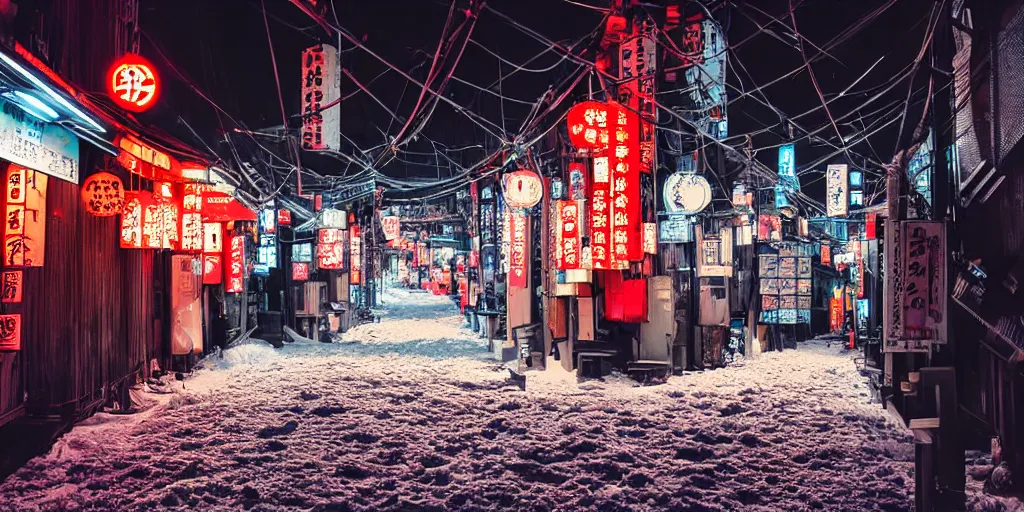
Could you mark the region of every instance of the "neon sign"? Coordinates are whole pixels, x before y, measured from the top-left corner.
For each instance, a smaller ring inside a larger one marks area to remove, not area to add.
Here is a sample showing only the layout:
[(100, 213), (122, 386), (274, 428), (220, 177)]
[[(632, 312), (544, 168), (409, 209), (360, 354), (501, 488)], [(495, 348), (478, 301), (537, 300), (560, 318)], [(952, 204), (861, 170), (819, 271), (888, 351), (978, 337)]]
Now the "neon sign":
[(243, 235), (236, 235), (231, 238), (230, 248), (228, 254), (228, 263), (225, 268), (227, 280), (225, 291), (228, 293), (240, 293), (244, 291), (244, 252), (245, 240)]
[(115, 103), (120, 107), (133, 112), (143, 112), (149, 109), (155, 104), (160, 92), (161, 86), (158, 76), (153, 65), (147, 60), (139, 55), (128, 53), (123, 56), (112, 65), (108, 74), (108, 93)]

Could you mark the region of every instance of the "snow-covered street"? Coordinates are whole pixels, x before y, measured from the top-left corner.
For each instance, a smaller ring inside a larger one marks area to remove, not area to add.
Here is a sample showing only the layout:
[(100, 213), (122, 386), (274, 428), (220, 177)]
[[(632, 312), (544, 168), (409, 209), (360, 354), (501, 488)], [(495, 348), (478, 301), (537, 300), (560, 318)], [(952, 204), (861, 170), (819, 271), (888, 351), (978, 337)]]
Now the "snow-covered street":
[(863, 377), (839, 347), (811, 344), (719, 370), (673, 378), (665, 385), (640, 387), (623, 378), (577, 383), (574, 376), (553, 372), (530, 374), (526, 393), (509, 380), (507, 371), (487, 357), (485, 342), (461, 327), (462, 319), (449, 299), (391, 290), (386, 296), (388, 312), (380, 323), (363, 325), (345, 334), (351, 344), (291, 344), (280, 350), (253, 343), (228, 351), (216, 367), (201, 370), (169, 395), (156, 395), (157, 406), (134, 416), (96, 415), (62, 438), (49, 454), (34, 460), (0, 485), (0, 510), (236, 510), (524, 510), (909, 510), (912, 505), (913, 445), (908, 434), (872, 402)]

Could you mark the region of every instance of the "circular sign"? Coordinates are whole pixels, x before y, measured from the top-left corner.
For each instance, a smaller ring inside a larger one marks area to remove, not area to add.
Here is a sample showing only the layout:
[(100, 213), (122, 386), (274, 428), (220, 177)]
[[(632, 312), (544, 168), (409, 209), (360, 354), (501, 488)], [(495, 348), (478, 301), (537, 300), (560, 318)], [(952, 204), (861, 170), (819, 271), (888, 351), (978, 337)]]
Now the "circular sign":
[(701, 211), (710, 204), (712, 197), (712, 192), (709, 182), (701, 175), (678, 172), (669, 176), (664, 187), (664, 198), (667, 211), (671, 213), (696, 213)]
[(148, 60), (136, 54), (128, 53), (123, 56), (114, 63), (108, 72), (107, 81), (108, 93), (112, 100), (120, 107), (133, 112), (143, 112), (149, 109), (155, 104), (160, 92), (161, 85), (154, 67)]
[(120, 178), (108, 172), (101, 172), (89, 176), (84, 182), (81, 188), (81, 195), (87, 212), (97, 217), (107, 217), (121, 214), (124, 209), (125, 195), (123, 184)]
[(506, 203), (511, 207), (516, 208), (530, 208), (539, 203), (543, 196), (543, 184), (540, 177), (535, 173), (529, 170), (521, 169), (504, 175), (502, 179), (504, 195)]

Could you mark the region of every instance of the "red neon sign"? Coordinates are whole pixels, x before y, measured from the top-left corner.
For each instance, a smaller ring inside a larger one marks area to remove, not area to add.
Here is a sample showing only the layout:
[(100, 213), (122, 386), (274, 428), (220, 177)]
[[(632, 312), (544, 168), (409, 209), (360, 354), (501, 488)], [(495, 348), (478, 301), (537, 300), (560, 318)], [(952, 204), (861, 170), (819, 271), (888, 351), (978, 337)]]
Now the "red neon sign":
[(292, 281), (307, 281), (309, 278), (309, 264), (301, 262), (292, 262)]
[(610, 163), (613, 169), (611, 179), (612, 219), (612, 257), (617, 267), (624, 268), (627, 261), (637, 261), (643, 259), (642, 233), (642, 224), (640, 216), (640, 200), (639, 185), (640, 157), (637, 116), (616, 105), (616, 121), (614, 129), (614, 142), (610, 151)]
[(579, 224), (581, 211), (580, 203), (576, 201), (561, 201), (557, 202), (558, 214), (557, 259), (556, 265), (558, 270), (580, 269), (581, 244)]
[(510, 246), (510, 259), (508, 281), (508, 285), (512, 287), (527, 288), (526, 232), (528, 217), (520, 211), (513, 209), (510, 212), (510, 231), (511, 235)]
[(220, 284), (223, 276), (222, 261), (222, 256), (219, 254), (203, 254), (203, 284), (213, 285)]
[(147, 60), (139, 55), (128, 53), (123, 56), (112, 65), (108, 73), (108, 94), (119, 107), (134, 112), (143, 112), (149, 109), (155, 104), (160, 92), (161, 86), (158, 76), (153, 65)]
[(318, 268), (329, 270), (339, 270), (344, 268), (344, 230), (340, 229), (332, 229), (326, 228), (319, 230), (318, 234), (317, 255), (317, 264)]
[(227, 281), (225, 287), (226, 293), (240, 293), (244, 291), (244, 254), (245, 240), (243, 235), (232, 236), (228, 254), (228, 261), (225, 269)]

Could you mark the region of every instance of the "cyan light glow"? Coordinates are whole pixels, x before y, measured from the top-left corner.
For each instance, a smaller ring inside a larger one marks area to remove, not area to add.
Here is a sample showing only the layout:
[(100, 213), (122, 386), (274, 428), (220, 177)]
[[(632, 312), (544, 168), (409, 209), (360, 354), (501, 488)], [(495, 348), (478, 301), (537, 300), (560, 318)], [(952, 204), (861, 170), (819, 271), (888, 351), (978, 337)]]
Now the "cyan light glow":
[(56, 92), (42, 81), (4, 53), (0, 51), (0, 58), (8, 65), (23, 76), (37, 87), (43, 90), (48, 95), (63, 106), (71, 111), (101, 132), (107, 131), (96, 122)]

